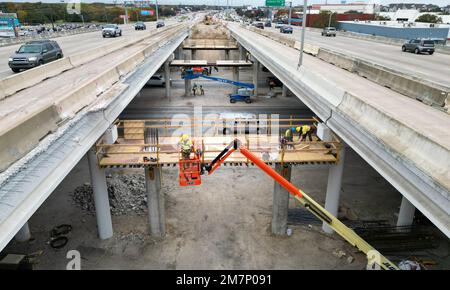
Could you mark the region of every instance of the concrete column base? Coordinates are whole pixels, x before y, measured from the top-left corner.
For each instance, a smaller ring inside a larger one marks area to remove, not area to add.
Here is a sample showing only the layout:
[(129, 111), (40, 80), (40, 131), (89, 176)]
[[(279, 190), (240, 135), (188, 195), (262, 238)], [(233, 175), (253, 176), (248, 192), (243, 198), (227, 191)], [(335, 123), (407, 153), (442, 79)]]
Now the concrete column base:
[(168, 99), (170, 96), (171, 92), (170, 71), (170, 62), (171, 61), (167, 60), (164, 65), (164, 69), (165, 87), (165, 95)]
[[(231, 68), (233, 69), (233, 81), (238, 82), (239, 82), (239, 67), (235, 67)], [(238, 87), (236, 86), (234, 86), (233, 90), (234, 94), (237, 94), (238, 90)]]
[(165, 214), (164, 199), (161, 193), (161, 185), (160, 168), (149, 167), (151, 168), (145, 168), (145, 172), (147, 195), (148, 215), (150, 227), (150, 235), (158, 237), (163, 237), (165, 234)]
[(257, 59), (253, 58), (253, 77), (254, 91), (254, 95), (257, 96), (258, 94), (258, 81), (259, 77), (260, 65), (259, 61)]
[[(273, 200), (272, 217), (272, 222), (271, 226), (273, 234), (278, 235), (286, 235), (287, 227), (287, 223), (289, 203), (289, 192), (285, 189), (278, 183), (274, 182)], [(275, 170), (287, 180), (290, 181), (291, 177), (291, 166), (281, 166), (281, 164), (276, 164)]]

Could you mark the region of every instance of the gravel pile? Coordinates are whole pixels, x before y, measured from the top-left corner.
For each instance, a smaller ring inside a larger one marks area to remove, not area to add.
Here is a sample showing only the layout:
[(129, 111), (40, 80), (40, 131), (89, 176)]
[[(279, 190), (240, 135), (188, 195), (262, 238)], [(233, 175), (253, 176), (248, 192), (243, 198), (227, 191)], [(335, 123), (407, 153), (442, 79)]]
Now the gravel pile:
[[(107, 176), (107, 181), (109, 200), (112, 214), (117, 216), (122, 215), (127, 215), (131, 214), (142, 215), (146, 214), (147, 210), (147, 202), (145, 182), (145, 178), (143, 174), (121, 174), (119, 175), (111, 175)], [(71, 195), (76, 206), (92, 214), (95, 214), (95, 209), (92, 186), (88, 183), (81, 186), (77, 187)]]

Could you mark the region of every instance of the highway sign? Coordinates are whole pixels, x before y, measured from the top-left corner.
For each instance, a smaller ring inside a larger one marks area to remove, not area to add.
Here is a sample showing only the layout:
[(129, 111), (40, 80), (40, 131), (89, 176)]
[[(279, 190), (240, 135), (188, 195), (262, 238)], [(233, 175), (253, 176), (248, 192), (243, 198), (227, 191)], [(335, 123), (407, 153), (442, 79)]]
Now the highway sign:
[(151, 15), (150, 16), (154, 15), (154, 11), (152, 10), (141, 10), (141, 15), (143, 16), (147, 16)]
[(281, 7), (285, 6), (285, 0), (266, 0), (265, 2), (265, 6), (270, 7)]

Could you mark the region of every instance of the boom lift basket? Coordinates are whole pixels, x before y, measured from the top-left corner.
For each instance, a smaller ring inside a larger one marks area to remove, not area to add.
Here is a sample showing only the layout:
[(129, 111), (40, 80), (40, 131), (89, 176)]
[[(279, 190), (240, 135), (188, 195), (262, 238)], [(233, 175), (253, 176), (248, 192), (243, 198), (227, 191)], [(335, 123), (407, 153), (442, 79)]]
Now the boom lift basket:
[[(201, 162), (199, 158), (196, 153), (192, 153), (189, 159), (185, 159), (181, 158), (179, 160), (179, 178), (180, 186), (184, 186), (201, 185)], [(192, 158), (191, 156), (195, 156)]]

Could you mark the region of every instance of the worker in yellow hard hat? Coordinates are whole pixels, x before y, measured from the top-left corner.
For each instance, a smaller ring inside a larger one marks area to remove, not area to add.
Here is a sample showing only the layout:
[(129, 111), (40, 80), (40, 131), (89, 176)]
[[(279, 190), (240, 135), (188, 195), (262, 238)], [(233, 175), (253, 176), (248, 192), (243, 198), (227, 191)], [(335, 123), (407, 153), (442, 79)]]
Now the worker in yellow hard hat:
[(299, 132), (299, 142), (301, 142), (304, 138), (306, 141), (306, 137), (308, 137), (310, 142), (312, 141), (312, 133), (313, 129), (311, 126), (307, 125), (303, 125), (299, 127), (297, 127), (297, 132)]
[(181, 137), (181, 139), (178, 144), (180, 146), (183, 159), (190, 159), (190, 155), (193, 149), (193, 142), (189, 139), (189, 135), (187, 134), (183, 134)]
[(286, 130), (282, 139), (282, 143), (285, 144), (289, 142), (293, 142), (293, 139), (294, 133), (299, 132), (300, 128), (301, 127), (291, 127), (293, 128), (289, 128)]

